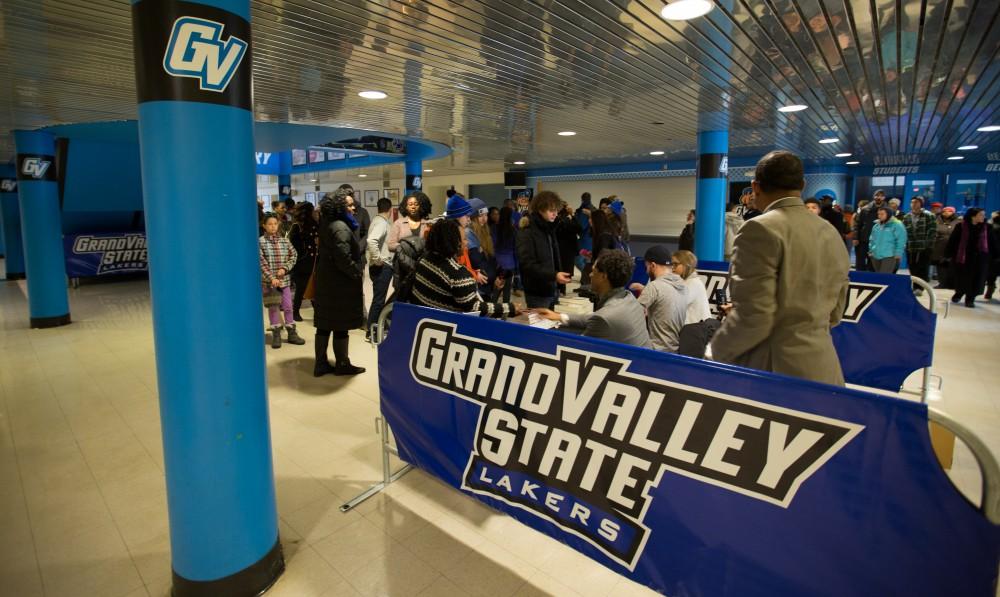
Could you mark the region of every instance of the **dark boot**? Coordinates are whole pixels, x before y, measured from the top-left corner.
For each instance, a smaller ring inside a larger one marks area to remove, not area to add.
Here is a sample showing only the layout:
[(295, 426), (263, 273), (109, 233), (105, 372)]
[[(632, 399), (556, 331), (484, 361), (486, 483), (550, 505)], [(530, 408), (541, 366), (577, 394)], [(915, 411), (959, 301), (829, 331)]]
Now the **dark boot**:
[(293, 320), (296, 322), (300, 322), (304, 321), (300, 314), (300, 308), (294, 308), (293, 311)]
[(282, 326), (272, 326), (271, 330), (272, 334), (272, 338), (271, 347), (275, 349), (281, 348), (282, 344), (281, 336), (281, 332)]
[(984, 296), (985, 300), (991, 300), (993, 296), (995, 290), (995, 286), (991, 285), (989, 285)]
[(972, 296), (966, 296), (965, 302), (965, 306), (968, 308), (974, 308), (975, 306), (974, 301), (974, 297)]
[(334, 371), (334, 367), (329, 362), (327, 356), (327, 347), (329, 340), (329, 333), (324, 334), (317, 332), (314, 341), (315, 360), (314, 369), (314, 377), (320, 377)]
[(335, 338), (333, 340), (333, 344), (336, 363), (334, 370), (334, 375), (355, 375), (365, 372), (365, 368), (355, 366), (350, 363), (349, 356), (349, 338)]
[(293, 324), (291, 325), (286, 325), (287, 339), (287, 343), (295, 345), (304, 345), (306, 341), (297, 334), (296, 326)]

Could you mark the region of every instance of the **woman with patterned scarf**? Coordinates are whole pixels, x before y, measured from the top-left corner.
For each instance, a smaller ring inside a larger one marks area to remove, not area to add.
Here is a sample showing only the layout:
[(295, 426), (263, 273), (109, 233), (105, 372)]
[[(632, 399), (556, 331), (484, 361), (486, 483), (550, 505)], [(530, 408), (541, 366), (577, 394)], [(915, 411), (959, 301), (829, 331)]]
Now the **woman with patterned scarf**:
[(955, 293), (951, 300), (957, 304), (964, 296), (966, 307), (974, 307), (975, 297), (982, 293), (985, 285), (988, 266), (991, 260), (996, 258), (998, 253), (997, 242), (992, 230), (985, 222), (985, 212), (979, 208), (972, 207), (967, 210), (962, 222), (955, 227), (949, 239), (946, 254), (951, 260), (954, 269)]

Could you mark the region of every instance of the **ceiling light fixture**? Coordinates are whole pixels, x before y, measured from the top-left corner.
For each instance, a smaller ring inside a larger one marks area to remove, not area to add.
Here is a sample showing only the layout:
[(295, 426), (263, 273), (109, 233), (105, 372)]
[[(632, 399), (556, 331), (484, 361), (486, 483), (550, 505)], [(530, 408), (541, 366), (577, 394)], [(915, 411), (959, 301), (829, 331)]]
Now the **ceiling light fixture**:
[(808, 106), (799, 104), (795, 104), (791, 105), (785, 106), (778, 108), (778, 112), (788, 113), (792, 112), (796, 112), (804, 110), (808, 108)]
[(661, 156), (665, 154), (665, 151), (652, 151), (651, 150), (650, 155), (655, 156)]
[(966, 151), (978, 149), (978, 145), (964, 145), (966, 146), (962, 146), (958, 147), (958, 150), (962, 151)]
[(845, 165), (857, 165), (861, 163), (858, 161), (849, 161), (845, 163), (847, 164)]
[(1000, 125), (990, 125), (977, 128), (977, 131), (982, 132), (993, 132), (1000, 131)]
[(522, 161), (516, 161), (515, 160), (514, 165), (525, 165), (526, 162)]
[(674, 21), (681, 21), (693, 19), (704, 15), (711, 11), (714, 7), (713, 3), (707, 0), (674, 0), (665, 6), (661, 11), (661, 15), (664, 19)]
[(358, 174), (359, 178), (363, 178), (367, 177), (367, 174)]
[(318, 179), (310, 179), (310, 182), (314, 182), (312, 183), (318, 182)]
[(558, 133), (559, 136), (575, 136), (577, 133), (573, 131), (563, 131)]
[(358, 93), (359, 96), (365, 99), (374, 100), (379, 100), (387, 98), (387, 94), (381, 91), (370, 90), (368, 91), (363, 91)]
[(819, 142), (821, 144), (827, 144), (839, 142), (839, 138), (826, 138), (824, 139), (820, 139)]
[(951, 160), (960, 160), (964, 159), (964, 156), (950, 156), (946, 159)]
[(836, 156), (834, 157), (849, 157), (853, 154), (851, 153), (839, 153), (834, 155)]
[(432, 173), (433, 171), (433, 169), (424, 169), (423, 172), (426, 173)]

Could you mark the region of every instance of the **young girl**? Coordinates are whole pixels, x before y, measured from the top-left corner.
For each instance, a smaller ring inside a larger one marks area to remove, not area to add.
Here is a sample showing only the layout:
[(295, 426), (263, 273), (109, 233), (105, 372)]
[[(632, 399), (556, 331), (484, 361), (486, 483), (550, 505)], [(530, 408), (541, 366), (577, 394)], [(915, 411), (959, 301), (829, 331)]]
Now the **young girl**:
[[(279, 221), (277, 215), (269, 214), (264, 219), (264, 235), (259, 238), (260, 265), (262, 276), (262, 289), (265, 295), (273, 288), (281, 294), (280, 307), (283, 312), (286, 331), (289, 344), (301, 345), (306, 343), (297, 333), (293, 319), (289, 272), (297, 262), (297, 253), (289, 240), (279, 235)], [(271, 348), (280, 348), (282, 323), (278, 304), (269, 304), (268, 311), (272, 332)]]

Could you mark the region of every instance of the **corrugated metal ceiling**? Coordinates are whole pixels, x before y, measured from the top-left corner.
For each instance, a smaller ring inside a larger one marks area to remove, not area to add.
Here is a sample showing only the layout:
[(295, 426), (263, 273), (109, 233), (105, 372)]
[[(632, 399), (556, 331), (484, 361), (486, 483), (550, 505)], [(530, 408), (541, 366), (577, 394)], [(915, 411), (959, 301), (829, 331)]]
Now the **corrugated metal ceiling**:
[[(851, 152), (863, 162), (941, 162), (960, 145), (980, 145), (979, 153), (997, 149), (1000, 133), (978, 133), (976, 127), (1000, 123), (1000, 3), (996, 0), (725, 0), (706, 16), (689, 22), (667, 22), (659, 16), (662, 0), (412, 1), (364, 1), (259, 0), (252, 3), (256, 119), (353, 127), (421, 136), (455, 146), (452, 166), (457, 170), (497, 169), (502, 162), (523, 159), (533, 166), (650, 160), (649, 151), (664, 150), (667, 160), (693, 157), (697, 127), (730, 127), (732, 155), (757, 155), (773, 146), (795, 150), (811, 160), (831, 159), (837, 152)], [(11, 129), (136, 117), (129, 4), (120, 0), (5, 0), (0, 17), (0, 72), (8, 82), (0, 92), (0, 160), (13, 155)], [(372, 103), (356, 96), (363, 89), (384, 90), (390, 98)], [(793, 103), (808, 105), (807, 111), (785, 114), (776, 108)], [(836, 136), (841, 142), (820, 146), (818, 138)], [(576, 137), (558, 137), (557, 131), (578, 131)]]

